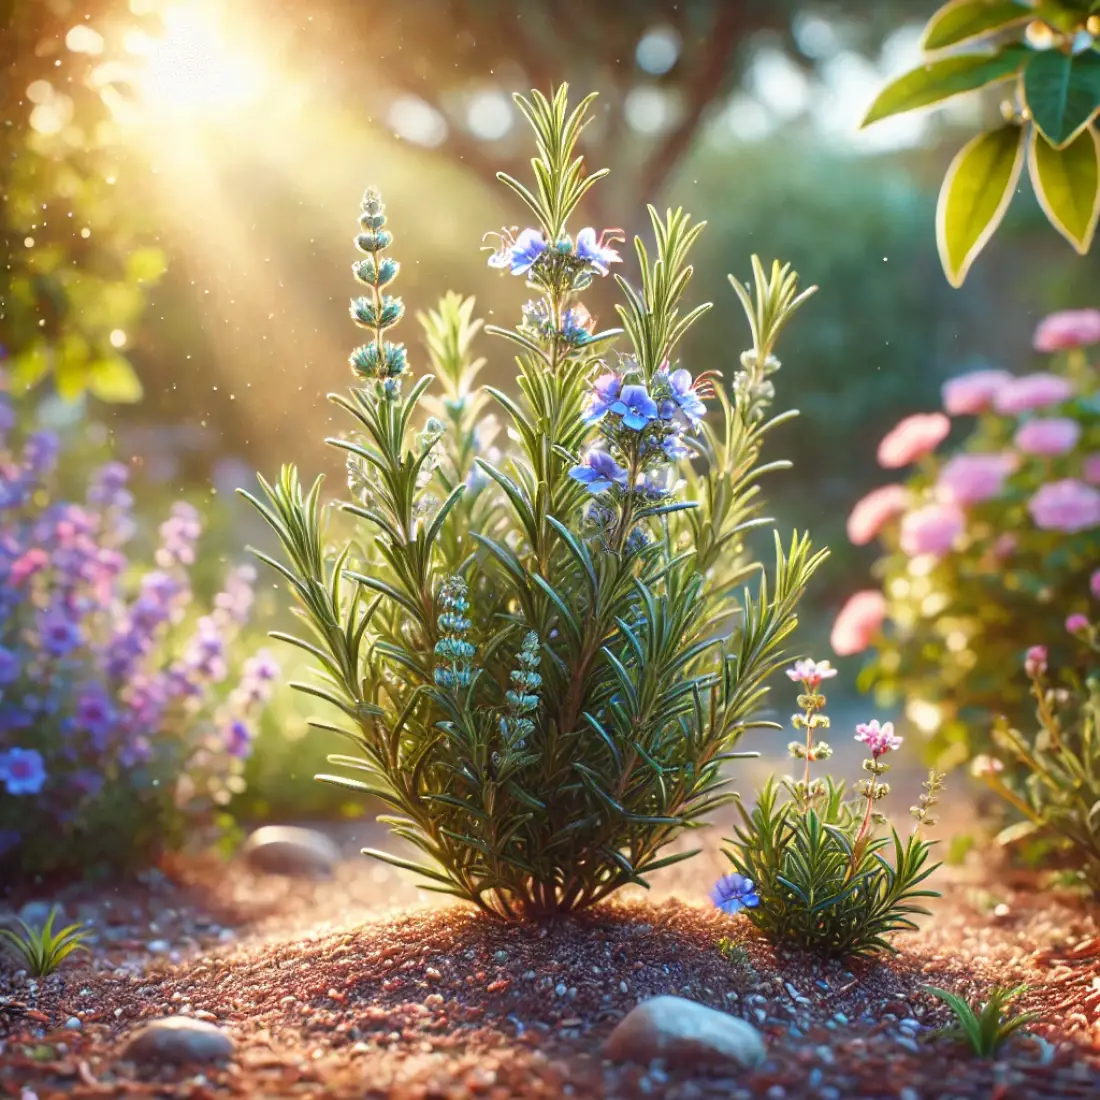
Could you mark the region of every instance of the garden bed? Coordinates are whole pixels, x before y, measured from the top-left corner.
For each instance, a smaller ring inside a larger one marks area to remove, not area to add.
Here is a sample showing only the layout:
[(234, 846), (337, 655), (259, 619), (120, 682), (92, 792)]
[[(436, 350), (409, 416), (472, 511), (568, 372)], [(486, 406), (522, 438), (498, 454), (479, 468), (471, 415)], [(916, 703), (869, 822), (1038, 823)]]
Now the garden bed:
[[(0, 973), (0, 1093), (16, 1096), (164, 1096), (427, 1097), (524, 1095), (817, 1098), (1081, 1098), (1100, 1095), (1100, 937), (1095, 914), (1072, 895), (1038, 892), (1028, 879), (973, 869), (942, 873), (944, 896), (919, 934), (902, 938), (897, 959), (839, 964), (771, 950), (746, 921), (675, 899), (699, 894), (708, 869), (693, 864), (690, 881), (669, 876), (652, 900), (633, 892), (590, 913), (529, 929), (487, 921), (465, 906), (414, 906), (398, 912), (382, 906), (416, 900), (412, 886), (359, 859), (340, 866), (333, 880), (318, 883), (257, 875), (241, 865), (187, 864), (135, 887), (66, 897), (67, 912), (96, 922), (94, 950), (35, 987), (8, 969)], [(661, 994), (676, 994), (741, 1016), (761, 1031), (769, 1054), (762, 1066), (747, 1072), (616, 1064), (602, 1059), (602, 1042), (637, 1001)], [(1010, 1042), (995, 1061), (980, 1061), (931, 1032), (950, 1021), (945, 1007), (921, 989), (930, 983), (980, 998), (993, 985), (1029, 984), (1022, 1006), (1043, 1014), (1031, 1037)], [(145, 1020), (179, 1013), (218, 1023), (236, 1042), (231, 1061), (204, 1066), (137, 1065), (126, 1059), (126, 1041)]]

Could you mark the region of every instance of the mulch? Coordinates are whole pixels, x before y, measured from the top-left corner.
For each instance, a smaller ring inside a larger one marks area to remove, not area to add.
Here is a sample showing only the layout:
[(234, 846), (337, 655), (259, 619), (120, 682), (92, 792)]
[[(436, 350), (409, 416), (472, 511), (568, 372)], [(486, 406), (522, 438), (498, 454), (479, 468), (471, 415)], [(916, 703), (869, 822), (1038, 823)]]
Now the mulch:
[[(644, 1097), (794, 1100), (1043, 1100), (1100, 1096), (1100, 910), (1070, 893), (1037, 889), (1035, 879), (981, 867), (944, 871), (938, 884), (945, 894), (919, 933), (899, 938), (897, 957), (844, 964), (771, 949), (743, 918), (729, 918), (695, 902), (631, 891), (592, 912), (531, 927), (502, 926), (463, 906), (425, 905), (380, 911), (380, 903), (416, 901), (413, 887), (380, 868), (357, 861), (341, 867), (332, 882), (312, 883), (256, 876), (242, 866), (204, 863), (176, 867), (171, 875), (110, 892), (75, 894), (66, 901), (68, 914), (92, 921), (98, 938), (91, 953), (36, 984), (0, 962), (0, 1095), (30, 1100), (61, 1096), (373, 1098)], [(601, 1043), (638, 1000), (673, 993), (744, 1017), (765, 1035), (769, 1059), (751, 1073), (613, 1064), (601, 1059)], [(934, 1031), (951, 1022), (946, 1008), (923, 989), (934, 984), (977, 998), (996, 985), (1029, 985), (1019, 1006), (1042, 1014), (1027, 1036), (1009, 1043), (995, 1060), (980, 1061)], [(238, 1044), (234, 1061), (221, 1067), (143, 1068), (120, 1060), (125, 1039), (144, 1019), (187, 1013), (225, 1027)]]

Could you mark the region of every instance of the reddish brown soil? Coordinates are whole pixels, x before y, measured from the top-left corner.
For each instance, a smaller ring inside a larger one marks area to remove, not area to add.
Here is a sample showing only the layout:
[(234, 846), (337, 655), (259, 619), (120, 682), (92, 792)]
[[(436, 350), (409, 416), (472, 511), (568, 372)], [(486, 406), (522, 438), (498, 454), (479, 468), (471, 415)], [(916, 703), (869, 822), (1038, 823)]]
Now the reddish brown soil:
[[(162, 883), (69, 904), (69, 913), (97, 921), (95, 952), (33, 988), (0, 962), (0, 1095), (23, 1098), (138, 1096), (189, 1097), (431, 1098), (537, 1096), (850, 1100), (855, 1097), (897, 1100), (1037, 1100), (1100, 1097), (1100, 941), (1096, 913), (1074, 897), (1036, 891), (1031, 880), (997, 882), (946, 871), (939, 885), (946, 895), (921, 933), (900, 939), (897, 959), (842, 965), (771, 950), (743, 920), (668, 898), (649, 903), (634, 895), (588, 914), (536, 927), (506, 927), (457, 905), (377, 914), (379, 897), (409, 899), (412, 889), (355, 862), (330, 883), (310, 884), (254, 876), (243, 869), (188, 867), (180, 883)], [(675, 993), (744, 1016), (765, 1034), (770, 1058), (759, 1071), (723, 1075), (604, 1063), (599, 1050), (610, 1029), (639, 999)], [(935, 983), (969, 996), (1019, 981), (1031, 985), (1022, 1005), (1043, 1013), (1035, 1035), (1009, 1044), (995, 1061), (981, 1062), (933, 1033), (949, 1016), (921, 987)], [(223, 1024), (238, 1042), (236, 1059), (224, 1067), (142, 1070), (118, 1058), (124, 1038), (141, 1020), (184, 1012)], [(740, 958), (725, 958), (717, 944), (729, 936), (745, 949)]]

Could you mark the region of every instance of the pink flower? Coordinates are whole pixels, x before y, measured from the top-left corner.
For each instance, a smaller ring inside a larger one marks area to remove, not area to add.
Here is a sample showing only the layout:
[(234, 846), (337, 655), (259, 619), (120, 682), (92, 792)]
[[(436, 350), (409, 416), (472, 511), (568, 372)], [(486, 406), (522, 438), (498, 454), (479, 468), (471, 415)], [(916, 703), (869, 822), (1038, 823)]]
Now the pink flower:
[(1005, 559), (1015, 552), (1018, 544), (1017, 538), (1012, 533), (1002, 533), (995, 541), (991, 549), (994, 556), (999, 559)]
[(791, 681), (802, 682), (808, 690), (815, 690), (820, 684), (822, 680), (833, 678), (838, 674), (838, 670), (831, 667), (831, 663), (827, 660), (818, 662), (811, 659), (797, 660), (792, 667), (785, 671)]
[(1095, 571), (1090, 578), (1090, 591), (1096, 598), (1100, 599), (1100, 570)]
[(879, 464), (885, 468), (898, 468), (906, 466), (932, 452), (946, 437), (950, 429), (950, 422), (944, 414), (943, 413), (915, 414), (900, 421), (881, 441), (877, 455)]
[(973, 504), (998, 496), (1002, 491), (1005, 478), (1016, 468), (1017, 460), (1014, 455), (1002, 453), (959, 454), (947, 462), (940, 472), (936, 487), (943, 499), (959, 505)]
[(1074, 479), (1064, 479), (1042, 485), (1028, 503), (1028, 510), (1035, 524), (1042, 529), (1073, 533), (1100, 526), (1100, 491)]
[(1033, 338), (1033, 346), (1037, 351), (1047, 353), (1076, 348), (1092, 344), (1100, 343), (1100, 311), (1093, 309), (1081, 309), (1057, 312), (1047, 317), (1038, 325)]
[(1051, 373), (1039, 372), (1010, 380), (994, 394), (993, 404), (996, 410), (1004, 414), (1017, 414), (1061, 403), (1073, 395), (1073, 387), (1067, 380)]
[(1068, 633), (1074, 634), (1088, 630), (1090, 624), (1087, 616), (1081, 613), (1076, 613), (1069, 615), (1065, 621), (1065, 628)]
[(1001, 387), (1010, 381), (1011, 377), (1007, 371), (996, 369), (986, 369), (974, 371), (951, 379), (944, 383), (941, 393), (945, 411), (952, 416), (981, 413), (990, 408), (995, 394)]
[(1092, 485), (1100, 485), (1100, 453), (1095, 453), (1085, 457), (1082, 468), (1082, 479)]
[(940, 556), (948, 552), (965, 529), (965, 516), (954, 504), (937, 504), (925, 506), (905, 515), (901, 524), (900, 545), (903, 552), (910, 556), (929, 554)]
[(42, 548), (31, 548), (12, 563), (9, 574), (9, 582), (13, 585), (20, 585), (27, 579), (46, 567), (48, 563), (48, 556)]
[(890, 721), (881, 725), (876, 719), (866, 723), (857, 724), (855, 738), (859, 742), (866, 743), (872, 755), (876, 759), (889, 751), (898, 749), (904, 739), (894, 734), (894, 725)]
[(891, 484), (873, 490), (856, 503), (848, 519), (847, 530), (850, 541), (855, 545), (864, 545), (870, 542), (887, 522), (905, 510), (908, 505), (909, 494), (903, 485)]
[(886, 600), (879, 590), (869, 589), (857, 592), (846, 602), (835, 620), (830, 637), (831, 648), (840, 656), (847, 656), (864, 651), (884, 622), (886, 614)]
[(1045, 646), (1036, 645), (1029, 648), (1026, 652), (1024, 665), (1025, 671), (1029, 677), (1035, 678), (1047, 670), (1048, 651)]
[(1064, 454), (1075, 447), (1081, 435), (1081, 426), (1075, 421), (1068, 418), (1037, 418), (1024, 423), (1016, 433), (1014, 443), (1022, 451), (1031, 455), (1052, 457)]

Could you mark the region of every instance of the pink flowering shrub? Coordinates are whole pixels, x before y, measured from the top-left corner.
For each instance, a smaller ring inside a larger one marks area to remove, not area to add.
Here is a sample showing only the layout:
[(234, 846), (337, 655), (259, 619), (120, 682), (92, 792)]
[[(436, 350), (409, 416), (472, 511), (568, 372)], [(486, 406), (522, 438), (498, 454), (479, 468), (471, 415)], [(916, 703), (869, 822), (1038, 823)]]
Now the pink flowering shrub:
[[(856, 594), (838, 614), (831, 637), (836, 654), (875, 649), (862, 681), (885, 701), (906, 703), (913, 722), (931, 737), (932, 757), (941, 764), (958, 763), (987, 746), (994, 715), (1003, 714), (1016, 723), (1026, 717), (1029, 686), (1020, 662), (1029, 646), (1045, 646), (1058, 666), (1082, 659), (1065, 625), (1070, 616), (1098, 617), (1096, 572), (1100, 557), (1100, 387), (1097, 372), (1100, 310), (1056, 314), (1038, 325), (1034, 346), (1049, 357), (1041, 369), (1015, 378), (1000, 370), (980, 370), (949, 380), (943, 387), (943, 412), (908, 417), (886, 435), (879, 453), (884, 467), (894, 471), (902, 458), (914, 468), (904, 484), (893, 480), (855, 505), (849, 527), (855, 544), (877, 538), (885, 552), (874, 571), (882, 586)], [(959, 446), (941, 447), (949, 416), (955, 419)]]
[(203, 523), (195, 507), (179, 501), (161, 524), (153, 564), (144, 566), (127, 558), (128, 543), (140, 530), (124, 464), (110, 461), (91, 473), (81, 500), (58, 499), (59, 465), (65, 457), (56, 434), (37, 430), (19, 439), (14, 408), (0, 391), (0, 883), (56, 871), (93, 872), (140, 866), (214, 822), (239, 790), (256, 723), (271, 692), (277, 669), (264, 651), (245, 658), (238, 640), (253, 607), (252, 567), (232, 568), (210, 607), (201, 608), (191, 585)]

